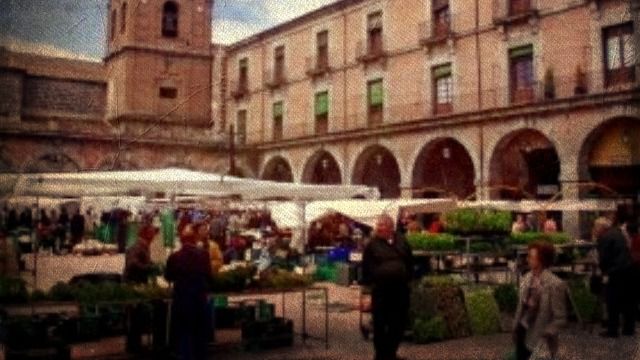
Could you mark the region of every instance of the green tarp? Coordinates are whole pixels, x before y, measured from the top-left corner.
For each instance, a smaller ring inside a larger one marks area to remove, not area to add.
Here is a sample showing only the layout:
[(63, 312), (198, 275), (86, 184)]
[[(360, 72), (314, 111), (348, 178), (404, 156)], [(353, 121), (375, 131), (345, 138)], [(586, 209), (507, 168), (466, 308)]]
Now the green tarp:
[(175, 220), (173, 211), (170, 209), (165, 209), (161, 214), (160, 220), (161, 222), (161, 230), (165, 247), (174, 247), (175, 233)]

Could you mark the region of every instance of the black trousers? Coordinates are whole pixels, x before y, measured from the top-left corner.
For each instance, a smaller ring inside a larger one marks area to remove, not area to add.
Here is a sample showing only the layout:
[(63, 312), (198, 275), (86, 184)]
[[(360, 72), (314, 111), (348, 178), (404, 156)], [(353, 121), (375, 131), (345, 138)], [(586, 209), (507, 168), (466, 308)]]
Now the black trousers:
[(394, 287), (374, 288), (372, 292), (372, 307), (374, 338), (375, 360), (395, 360), (397, 351), (407, 325), (407, 321), (409, 305), (409, 286), (392, 286)]
[(533, 352), (526, 346), (526, 337), (527, 331), (522, 325), (518, 325), (516, 329), (515, 335), (516, 357), (517, 360), (529, 360)]
[(608, 318), (608, 330), (609, 334), (618, 334), (621, 315), (623, 319), (623, 333), (633, 333), (635, 328), (637, 305), (637, 287), (638, 285), (634, 268), (630, 268), (618, 271), (609, 275), (609, 281), (606, 287), (606, 298)]

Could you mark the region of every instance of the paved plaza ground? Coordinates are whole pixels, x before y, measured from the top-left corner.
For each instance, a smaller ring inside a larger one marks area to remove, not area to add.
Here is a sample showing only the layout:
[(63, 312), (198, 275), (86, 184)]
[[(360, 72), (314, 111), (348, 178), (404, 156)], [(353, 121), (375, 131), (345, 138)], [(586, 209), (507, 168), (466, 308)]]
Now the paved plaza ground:
[[(212, 355), (211, 359), (240, 360), (365, 360), (373, 359), (372, 342), (364, 340), (359, 330), (359, 313), (355, 308), (359, 293), (357, 288), (347, 288), (328, 284), (330, 295), (330, 347), (325, 351), (324, 344), (314, 341), (303, 344), (298, 340), (294, 347), (286, 349), (249, 353), (238, 351), (234, 347), (221, 349)], [(503, 359), (512, 347), (510, 334), (504, 333), (488, 336), (477, 336), (425, 345), (406, 343), (402, 345), (399, 355), (407, 359), (457, 360), (472, 359)], [(560, 359), (569, 360), (640, 360), (640, 336), (615, 339), (604, 339), (599, 336), (600, 329), (597, 325), (591, 329), (581, 329), (574, 323), (562, 334)], [(314, 335), (321, 335), (323, 331), (323, 308), (313, 296), (309, 295), (309, 308), (308, 321), (310, 333)], [(295, 314), (289, 313), (295, 322), (296, 328), (300, 331), (300, 320)], [(286, 301), (292, 304), (299, 300), (293, 295), (288, 295)], [(269, 299), (280, 306), (277, 296)], [(541, 355), (547, 355), (544, 350)]]

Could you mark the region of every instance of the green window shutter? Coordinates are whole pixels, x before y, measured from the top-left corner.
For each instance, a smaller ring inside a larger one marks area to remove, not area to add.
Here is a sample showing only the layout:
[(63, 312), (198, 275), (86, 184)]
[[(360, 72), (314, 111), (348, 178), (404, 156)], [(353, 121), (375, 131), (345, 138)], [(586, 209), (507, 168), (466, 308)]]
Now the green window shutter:
[(273, 104), (273, 117), (279, 117), (283, 116), (283, 103), (281, 102), (277, 102)]
[(322, 93), (317, 93), (315, 97), (315, 115), (323, 115), (328, 114), (329, 108), (329, 104), (328, 93), (326, 92), (320, 92)]
[(443, 77), (450, 76), (451, 74), (451, 66), (452, 65), (448, 64), (447, 65), (443, 65), (435, 67), (433, 70), (433, 75), (435, 79), (437, 79)]
[(533, 47), (531, 45), (525, 46), (509, 50), (509, 54), (510, 58), (515, 58), (520, 57), (529, 56), (533, 55)]
[(383, 84), (382, 80), (378, 80), (380, 81), (376, 81), (369, 83), (369, 104), (372, 105), (383, 105), (384, 93), (383, 88)]

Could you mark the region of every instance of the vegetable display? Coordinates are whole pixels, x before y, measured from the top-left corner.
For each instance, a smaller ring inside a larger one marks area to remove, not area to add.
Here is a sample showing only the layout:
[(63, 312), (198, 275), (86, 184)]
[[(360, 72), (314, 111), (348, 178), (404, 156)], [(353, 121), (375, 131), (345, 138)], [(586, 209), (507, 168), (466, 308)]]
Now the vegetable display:
[(509, 239), (512, 244), (517, 245), (527, 245), (532, 242), (539, 241), (545, 241), (555, 245), (560, 245), (568, 243), (571, 239), (569, 235), (566, 233), (561, 232), (555, 233), (529, 232), (523, 233), (514, 233), (510, 235)]
[(453, 235), (444, 233), (440, 234), (433, 234), (415, 233), (407, 236), (407, 241), (413, 250), (430, 251), (452, 251), (456, 250), (455, 238)]
[(583, 279), (574, 279), (567, 282), (575, 313), (583, 322), (591, 322), (599, 320), (601, 316), (601, 309), (599, 306), (597, 297), (592, 293)]
[(420, 318), (416, 319), (413, 325), (413, 338), (415, 342), (420, 344), (434, 342), (443, 340), (447, 338), (447, 325), (444, 319), (440, 316), (436, 316), (428, 319), (424, 318)]
[(446, 230), (451, 233), (462, 234), (485, 233), (506, 233), (510, 231), (512, 221), (510, 212), (484, 209), (457, 209), (446, 214)]
[(518, 296), (518, 291), (516, 285), (512, 284), (502, 284), (497, 286), (494, 290), (493, 294), (499, 308), (501, 312), (509, 313), (510, 314), (514, 314), (517, 308)]
[(500, 331), (500, 316), (499, 309), (493, 294), (490, 289), (484, 288), (486, 289), (477, 289), (465, 291), (465, 303), (471, 329), (474, 335), (486, 335), (496, 333)]

